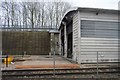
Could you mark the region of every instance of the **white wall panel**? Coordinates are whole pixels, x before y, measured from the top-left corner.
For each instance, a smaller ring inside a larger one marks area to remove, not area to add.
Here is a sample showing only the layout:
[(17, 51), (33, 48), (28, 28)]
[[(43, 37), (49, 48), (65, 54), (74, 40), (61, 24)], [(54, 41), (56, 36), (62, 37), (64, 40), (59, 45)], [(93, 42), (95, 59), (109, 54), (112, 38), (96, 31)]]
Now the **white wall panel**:
[(74, 61), (78, 61), (79, 56), (80, 54), (78, 53), (80, 53), (79, 49), (80, 43), (79, 45), (80, 40), (79, 39), (80, 35), (79, 32), (80, 34), (79, 28), (80, 30), (79, 24), (80, 26), (79, 19), (79, 15), (77, 11), (73, 16), (73, 59)]
[[(95, 62), (96, 62), (97, 52), (99, 53), (99, 57), (100, 61), (102, 58), (104, 62), (108, 62), (110, 61), (112, 62), (117, 60), (118, 58), (118, 24), (115, 22), (96, 21), (92, 21), (84, 20), (86, 21), (82, 21), (81, 26), (81, 45), (80, 43), (81, 47), (81, 55), (82, 63)], [(103, 56), (105, 57), (101, 57), (101, 55)]]
[(96, 12), (80, 12), (80, 14), (81, 18), (88, 19), (93, 19), (91, 20), (97, 19), (95, 20), (100, 20), (100, 19), (104, 21), (105, 20), (111, 21), (114, 20), (118, 20), (118, 18), (117, 14), (113, 14), (103, 13), (98, 13), (98, 15), (96, 15)]

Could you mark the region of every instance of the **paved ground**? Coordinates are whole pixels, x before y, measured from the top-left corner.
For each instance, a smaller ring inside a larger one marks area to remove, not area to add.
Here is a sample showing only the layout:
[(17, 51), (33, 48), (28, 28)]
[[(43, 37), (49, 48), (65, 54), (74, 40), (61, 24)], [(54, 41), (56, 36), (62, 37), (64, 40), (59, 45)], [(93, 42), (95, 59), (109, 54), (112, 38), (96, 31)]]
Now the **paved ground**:
[[(52, 56), (44, 55), (34, 55), (30, 56), (23, 56), (25, 57), (20, 56), (16, 56), (14, 59), (18, 61), (16, 61), (11, 64), (10, 63), (8, 67), (6, 67), (5, 64), (2, 64), (2, 69), (19, 69), (34, 68), (53, 68), (54, 66), (53, 65), (53, 57)], [(88, 67), (95, 67), (98, 65), (94, 64), (81, 64), (81, 65), (73, 63), (68, 60), (65, 60), (67, 59), (60, 57), (62, 56), (55, 56), (55, 64), (56, 66), (54, 67), (58, 68), (81, 68), (85, 67), (83, 68)], [(108, 64), (106, 63), (102, 64), (99, 64), (99, 67), (115, 66), (117, 66), (117, 65), (115, 62), (114, 64), (112, 63), (113, 64), (109, 63)]]
[[(37, 55), (35, 56), (28, 56), (20, 57), (16, 57), (16, 59), (22, 60), (24, 61), (17, 61), (11, 64), (8, 65), (10, 66), (6, 68), (5, 64), (2, 65), (2, 69), (16, 69), (20, 68), (18, 69), (29, 68), (53, 68), (53, 57), (52, 56), (42, 55)], [(69, 61), (59, 56), (55, 56), (55, 60), (56, 68), (79, 68), (80, 66), (78, 64), (72, 63)]]

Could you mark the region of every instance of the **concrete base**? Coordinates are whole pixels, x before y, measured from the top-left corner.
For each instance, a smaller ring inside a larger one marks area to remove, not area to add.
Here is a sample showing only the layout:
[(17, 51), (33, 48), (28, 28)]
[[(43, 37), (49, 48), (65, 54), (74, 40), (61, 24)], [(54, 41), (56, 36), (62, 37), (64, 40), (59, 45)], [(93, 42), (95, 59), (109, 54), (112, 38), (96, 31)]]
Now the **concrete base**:
[[(22, 69), (29, 68), (53, 68), (54, 67), (53, 64), (53, 56), (51, 55), (52, 56), (46, 55), (35, 55), (33, 56), (34, 55), (30, 56), (19, 57), (17, 57), (21, 59), (21, 57), (23, 61), (17, 61), (11, 64), (8, 64), (10, 65), (6, 68), (4, 64), (2, 65), (2, 69), (19, 69), (17, 68), (21, 69), (22, 67)], [(56, 55), (55, 58), (55, 67), (58, 68), (80, 68), (80, 65), (73, 63), (65, 59), (60, 56)]]

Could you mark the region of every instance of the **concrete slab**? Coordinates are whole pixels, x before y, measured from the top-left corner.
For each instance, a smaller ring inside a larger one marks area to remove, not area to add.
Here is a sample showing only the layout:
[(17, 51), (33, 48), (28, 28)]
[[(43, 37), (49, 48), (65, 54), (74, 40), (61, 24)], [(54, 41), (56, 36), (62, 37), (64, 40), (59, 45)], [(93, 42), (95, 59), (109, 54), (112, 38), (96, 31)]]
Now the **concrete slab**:
[[(7, 68), (5, 64), (2, 64), (2, 70), (7, 69), (23, 69), (38, 68), (53, 68), (54, 67), (53, 64), (53, 56), (45, 55), (31, 55), (33, 56), (29, 55), (24, 56), (23, 57), (21, 56), (15, 56), (14, 60), (15, 59), (19, 59), (21, 61), (17, 61), (12, 63), (8, 65), (8, 66)], [(81, 65), (71, 62), (71, 61), (64, 58), (60, 56), (56, 55), (55, 58), (55, 65), (56, 63), (55, 67), (58, 68), (85, 68), (92, 67), (96, 67), (97, 64), (79, 64)], [(116, 64), (111, 63), (108, 63), (104, 64), (99, 64), (99, 67), (105, 67), (112, 66), (116, 66)]]
[[(22, 61), (17, 61), (12, 64), (9, 64), (9, 67), (6, 68), (4, 64), (2, 66), (3, 68), (1, 69), (18, 69), (22, 68), (20, 69), (29, 68), (53, 68), (54, 66), (53, 65), (53, 56), (43, 55), (34, 55), (30, 56), (19, 57), (17, 58), (24, 60)], [(56, 66), (54, 67), (58, 68), (79, 68), (80, 66), (78, 64), (72, 63), (69, 61), (61, 57), (56, 55), (55, 58), (55, 62)]]

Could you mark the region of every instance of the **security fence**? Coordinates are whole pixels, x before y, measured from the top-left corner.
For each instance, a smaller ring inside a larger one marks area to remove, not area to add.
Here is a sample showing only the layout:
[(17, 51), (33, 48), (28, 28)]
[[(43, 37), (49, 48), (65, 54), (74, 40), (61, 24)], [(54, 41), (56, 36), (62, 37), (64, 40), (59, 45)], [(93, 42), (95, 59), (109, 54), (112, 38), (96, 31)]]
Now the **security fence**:
[(2, 54), (5, 55), (39, 55), (43, 54), (41, 55), (46, 55), (50, 53), (51, 51), (51, 32), (58, 32), (57, 29), (53, 28), (46, 28), (48, 27), (44, 28), (22, 28), (6, 27), (0, 27), (2, 31)]

